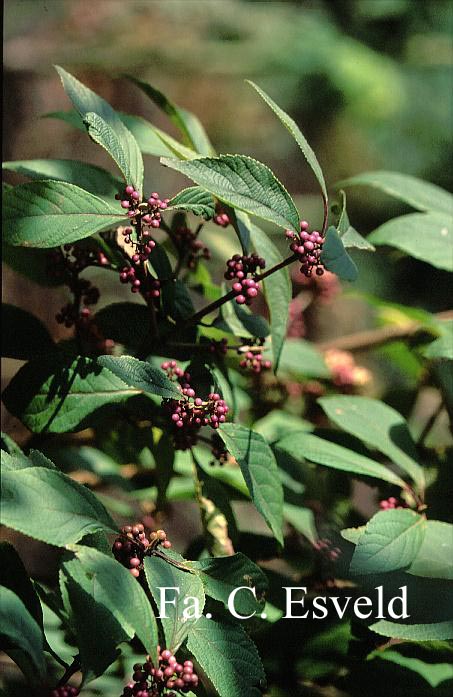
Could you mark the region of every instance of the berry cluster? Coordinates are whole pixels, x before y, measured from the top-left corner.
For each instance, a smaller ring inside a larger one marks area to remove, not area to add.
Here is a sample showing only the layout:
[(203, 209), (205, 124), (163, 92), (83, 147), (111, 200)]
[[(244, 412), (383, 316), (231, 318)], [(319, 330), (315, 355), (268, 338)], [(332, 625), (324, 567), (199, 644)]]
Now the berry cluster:
[[(249, 350), (245, 352), (239, 364), (241, 368), (249, 370), (256, 374), (260, 373), (264, 369), (270, 369), (272, 364), (270, 360), (266, 359), (264, 361), (262, 352), (258, 349), (258, 351), (249, 349)], [(238, 353), (241, 353), (241, 349), (238, 349)]]
[[(225, 280), (234, 280), (232, 288), (236, 295), (235, 299), (238, 304), (251, 304), (253, 298), (257, 296), (259, 290), (259, 286), (256, 279), (257, 269), (265, 269), (265, 260), (255, 253), (248, 256), (236, 254), (227, 261), (227, 269), (224, 275)], [(253, 277), (247, 278), (248, 274), (252, 274)]]
[(353, 355), (349, 352), (336, 349), (330, 349), (324, 352), (325, 361), (332, 374), (332, 379), (333, 383), (347, 391), (358, 387), (362, 387), (370, 382), (372, 378), (371, 374), (369, 370), (356, 364)]
[(146, 553), (151, 551), (161, 544), (166, 550), (172, 547), (171, 543), (168, 539), (164, 530), (158, 530), (149, 534), (148, 538), (145, 532), (144, 525), (139, 523), (123, 526), (120, 531), (121, 535), (113, 543), (112, 551), (116, 559), (124, 566), (129, 569), (130, 573), (137, 579), (143, 566), (143, 559)]
[(104, 267), (109, 265), (109, 260), (102, 251), (96, 250), (89, 246), (78, 242), (76, 245), (71, 244), (67, 244), (58, 250), (56, 249), (48, 253), (46, 270), (48, 275), (53, 281), (65, 283), (69, 285), (73, 279), (82, 271), (89, 266), (99, 266)]
[(400, 501), (394, 497), (389, 497), (388, 499), (382, 500), (379, 502), (379, 506), (381, 510), (385, 510), (396, 509), (406, 508), (405, 504), (401, 505), (400, 506)]
[(162, 650), (158, 646), (159, 660), (158, 666), (154, 667), (151, 661), (151, 657), (147, 655), (145, 664), (135, 664), (133, 668), (134, 672), (131, 681), (124, 688), (122, 697), (159, 697), (164, 694), (168, 697), (177, 697), (177, 693), (186, 693), (198, 687), (199, 679), (194, 670), (193, 662), (189, 660), (179, 663), (174, 655), (167, 649)]
[(50, 697), (77, 697), (80, 693), (79, 689), (69, 685), (68, 685), (58, 687), (51, 692)]
[(174, 230), (173, 235), (174, 242), (177, 247), (180, 254), (186, 258), (187, 267), (192, 270), (196, 268), (198, 259), (202, 259), (209, 260), (211, 257), (211, 251), (198, 239), (198, 235), (201, 225), (195, 232), (185, 225), (181, 225)]
[(315, 268), (315, 273), (319, 276), (324, 275), (324, 268), (320, 261), (320, 257), (322, 250), (323, 238), (318, 231), (308, 232), (309, 225), (307, 221), (300, 221), (300, 232), (296, 233), (291, 230), (286, 230), (285, 234), (288, 240), (291, 240), (290, 250), (296, 254), (301, 264), (300, 270), (305, 276), (310, 277)]
[(212, 339), (209, 344), (209, 349), (210, 353), (214, 354), (219, 357), (227, 354), (228, 348), (228, 340), (225, 338), (222, 339), (217, 341), (217, 340)]
[(228, 215), (224, 210), (220, 204), (216, 204), (216, 213), (213, 219), (213, 222), (218, 225), (225, 228), (231, 223), (230, 219)]
[(218, 393), (210, 393), (205, 401), (197, 395), (191, 384), (191, 377), (189, 373), (185, 372), (177, 366), (176, 361), (166, 361), (160, 366), (171, 380), (179, 382), (182, 395), (181, 399), (164, 399), (162, 405), (169, 414), (173, 427), (173, 433), (175, 448), (181, 450), (186, 450), (196, 444), (199, 430), (204, 426), (209, 426), (214, 429), (218, 428), (221, 423), (225, 422), (229, 408), (225, 402)]
[(161, 219), (161, 211), (166, 209), (170, 199), (166, 199), (160, 200), (158, 192), (153, 192), (146, 202), (141, 203), (141, 198), (139, 192), (129, 183), (125, 188), (122, 193), (116, 195), (116, 199), (121, 201), (121, 207), (126, 210), (129, 218), (134, 222), (139, 215), (143, 223), (152, 228), (159, 228)]

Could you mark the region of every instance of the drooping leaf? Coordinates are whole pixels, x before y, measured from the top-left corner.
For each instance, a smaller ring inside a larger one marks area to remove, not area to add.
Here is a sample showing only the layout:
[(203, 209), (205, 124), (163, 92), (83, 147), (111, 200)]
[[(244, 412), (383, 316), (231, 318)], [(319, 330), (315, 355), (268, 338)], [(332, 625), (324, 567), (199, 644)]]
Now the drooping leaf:
[(277, 443), (278, 448), (288, 453), (296, 459), (305, 458), (311, 462), (347, 472), (354, 475), (370, 477), (388, 482), (397, 486), (404, 487), (404, 482), (388, 468), (364, 456), (337, 444), (306, 432), (301, 432), (288, 435)]
[(327, 201), (327, 190), (322, 170), (314, 152), (302, 133), (294, 120), (287, 114), (259, 87), (251, 81), (247, 81), (258, 93), (274, 112), (293, 137), (299, 146), (315, 176), (321, 188), (324, 199)]
[(330, 226), (327, 230), (320, 258), (326, 269), (334, 273), (342, 280), (353, 282), (357, 279), (358, 275), (357, 267), (345, 249), (343, 242), (334, 226)]
[(364, 250), (371, 251), (375, 251), (374, 246), (369, 243), (368, 240), (361, 235), (351, 226), (346, 208), (346, 196), (344, 191), (340, 189), (339, 193), (341, 197), (342, 201), (339, 217), (337, 225), (337, 230), (341, 238), (343, 244), (345, 248), (354, 247)]
[(280, 368), (281, 372), (289, 374), (297, 378), (317, 377), (318, 378), (330, 378), (330, 372), (326, 364), (322, 355), (312, 343), (302, 339), (287, 339), (283, 345), (280, 360)]
[[(148, 653), (157, 658), (158, 631), (155, 617), (150, 603), (142, 587), (126, 568), (110, 557), (93, 548), (77, 545), (73, 547), (77, 562), (81, 565), (94, 598), (106, 608), (118, 621), (131, 639), (135, 635), (139, 638)], [(74, 562), (65, 563), (66, 572), (73, 566)]]
[(449, 580), (453, 580), (453, 524), (435, 520), (428, 520), (423, 541), (414, 559), (407, 572), (414, 575), (430, 578), (441, 578)]
[(99, 530), (114, 531), (116, 527), (109, 515), (93, 493), (61, 472), (41, 467), (31, 467), (15, 471), (4, 471), (2, 478), (2, 521), (4, 525), (29, 536), (55, 546), (64, 546), (78, 541), (88, 534)]
[(11, 381), (3, 394), (3, 400), (9, 411), (20, 419), (32, 432), (62, 432), (75, 430), (83, 424), (84, 420), (97, 409), (108, 404), (118, 404), (133, 396), (144, 393), (143, 389), (129, 385), (107, 368), (101, 366), (96, 359), (91, 359), (80, 356), (71, 361), (65, 361), (57, 353), (31, 361), (22, 367)]
[(285, 228), (298, 229), (299, 221), (299, 215), (293, 201), (287, 192), (268, 167), (252, 158), (241, 155), (222, 155), (217, 158), (205, 158), (182, 162), (166, 158), (161, 159), (162, 164), (182, 173), (225, 203), (245, 212), (272, 222), (281, 227)]
[(277, 465), (274, 454), (261, 435), (237, 424), (227, 423), (222, 425), (218, 432), (224, 442), (227, 449), (239, 463), (243, 475), (253, 502), (257, 509), (263, 516), (278, 541), (283, 544), (282, 528), (283, 518), (283, 489), (279, 479)]
[[(275, 374), (278, 369), (286, 334), (289, 312), (289, 305), (292, 293), (291, 283), (287, 267), (273, 273), (262, 282), (266, 300), (269, 309), (271, 329), (273, 361), (273, 367)], [(250, 222), (250, 234), (252, 243), (257, 253), (265, 259), (267, 268), (271, 268), (282, 261), (281, 254), (265, 233), (255, 225)]]
[(419, 487), (423, 488), (425, 479), (423, 469), (417, 461), (417, 455), (416, 448), (404, 419), (397, 411), (380, 401), (366, 397), (358, 396), (330, 396), (319, 399), (319, 403), (329, 418), (336, 424), (348, 432), (364, 441), (386, 455), (415, 481)]
[(49, 248), (81, 240), (106, 228), (118, 225), (125, 219), (120, 207), (109, 203), (72, 184), (56, 181), (37, 181), (14, 187), (3, 196), (3, 208), (4, 238), (7, 245), (44, 248)]
[(7, 304), (2, 304), (2, 325), (3, 329), (2, 356), (22, 360), (28, 360), (38, 355), (52, 350), (55, 346), (47, 329), (38, 318), (21, 308)]
[(242, 587), (255, 589), (255, 598), (252, 592), (248, 590), (237, 591), (234, 597), (234, 606), (237, 613), (246, 616), (255, 613), (259, 614), (263, 608), (263, 598), (268, 586), (267, 580), (260, 568), (240, 552), (231, 556), (204, 559), (194, 562), (187, 562), (187, 566), (195, 571), (202, 581), (206, 594), (220, 602), (228, 609), (228, 601), (231, 593), (236, 589)]
[(184, 189), (174, 196), (169, 202), (167, 210), (182, 210), (191, 212), (195, 215), (204, 217), (205, 219), (209, 219), (213, 217), (215, 212), (215, 207), (212, 195), (200, 187), (196, 186)]
[(373, 171), (362, 173), (339, 183), (338, 186), (344, 187), (359, 186), (367, 186), (375, 188), (399, 200), (404, 202), (421, 211), (440, 211), (451, 214), (453, 210), (453, 196), (442, 188), (412, 176), (392, 171)]
[(368, 238), (375, 246), (387, 245), (398, 249), (437, 268), (453, 272), (453, 257), (451, 250), (453, 243), (453, 217), (447, 213), (431, 211), (427, 213), (414, 213), (391, 219), (372, 232)]
[(373, 632), (387, 637), (411, 641), (436, 641), (453, 639), (453, 620), (447, 620), (442, 622), (418, 624), (405, 624), (393, 622), (386, 620), (381, 620), (369, 626)]
[(98, 357), (97, 362), (100, 366), (107, 369), (129, 386), (145, 392), (168, 398), (181, 398), (181, 393), (177, 388), (175, 384), (168, 379), (163, 371), (154, 367), (150, 364), (130, 356), (123, 356), (119, 357), (107, 355)]
[[(164, 631), (166, 647), (174, 653), (185, 640), (194, 625), (198, 621), (194, 611), (194, 604), (191, 598), (195, 598), (198, 603), (197, 610), (202, 613), (205, 602), (205, 596), (201, 579), (191, 572), (180, 569), (158, 557), (145, 557), (144, 567), (148, 585), (159, 610), (159, 617)], [(161, 595), (160, 588), (172, 589), (164, 592), (163, 600), (167, 600), (167, 604), (161, 603)]]
[(11, 589), (1, 586), (0, 591), (0, 637), (2, 648), (6, 653), (12, 652), (15, 661), (30, 680), (35, 672), (40, 681), (44, 679), (46, 672), (46, 667), (43, 650), (43, 632), (22, 601)]
[(108, 200), (112, 202), (116, 194), (120, 192), (123, 186), (121, 180), (113, 176), (107, 171), (97, 166), (80, 161), (60, 159), (54, 160), (29, 160), (6, 162), (2, 164), (3, 169), (16, 172), (32, 179), (45, 180), (57, 180), (76, 185), (92, 194)]
[(374, 573), (385, 573), (407, 567), (413, 562), (422, 544), (426, 527), (426, 518), (411, 510), (402, 508), (391, 510), (381, 511), (374, 515), (367, 524), (363, 533), (359, 538), (351, 561), (350, 570), (352, 574), (360, 575)]
[(118, 115), (108, 103), (62, 68), (55, 66), (63, 84), (66, 93), (81, 116), (85, 124), (90, 137), (107, 151), (117, 164), (124, 176), (126, 183), (134, 186), (137, 191), (142, 192), (143, 180), (143, 160), (137, 142), (130, 132), (123, 123)]
[(164, 111), (176, 127), (180, 130), (189, 146), (202, 155), (213, 155), (214, 151), (202, 124), (194, 114), (174, 104), (161, 92), (149, 84), (134, 77), (128, 76), (129, 79), (138, 87), (160, 108)]
[(236, 694), (245, 697), (261, 697), (265, 679), (263, 668), (256, 648), (241, 625), (213, 620), (201, 617), (191, 631), (188, 638), (187, 647), (211, 682), (220, 697), (231, 697)]

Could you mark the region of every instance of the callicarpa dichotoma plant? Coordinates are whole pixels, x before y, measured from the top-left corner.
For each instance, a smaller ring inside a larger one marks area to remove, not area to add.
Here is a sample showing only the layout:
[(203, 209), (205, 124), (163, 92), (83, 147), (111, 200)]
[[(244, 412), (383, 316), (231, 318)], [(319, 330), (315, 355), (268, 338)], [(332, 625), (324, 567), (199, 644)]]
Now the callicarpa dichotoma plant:
[[(249, 156), (216, 153), (197, 116), (171, 103), (160, 91), (132, 77), (132, 82), (166, 113), (181, 134), (180, 141), (139, 117), (120, 113), (61, 67), (57, 68), (73, 110), (48, 114), (84, 131), (114, 159), (116, 175), (82, 161), (34, 160), (4, 163), (3, 168), (31, 180), (3, 189), (3, 251), (6, 264), (53, 292), (66, 287), (67, 301), (54, 317), (64, 338), (57, 343), (39, 320), (18, 307), (4, 305), (4, 356), (25, 361), (2, 393), (5, 407), (32, 433), (22, 449), (5, 433), (2, 443), (2, 521), (9, 535), (2, 545), (1, 646), (24, 675), (5, 682), (10, 695), (139, 697), (358, 694), (404, 684), (399, 694), (437, 694), (452, 681), (453, 597), (453, 533), (448, 448), (428, 439), (438, 416), (452, 417), (453, 331), (448, 312), (437, 315), (374, 298), (383, 326), (321, 345), (305, 339), (304, 312), (331, 301), (343, 285), (352, 290), (359, 274), (349, 250), (371, 255), (379, 245), (452, 272), (452, 196), (444, 190), (412, 177), (387, 171), (367, 172), (339, 184), (330, 200), (321, 167), (298, 126), (259, 86), (249, 83), (298, 144), (319, 185), (322, 224), (314, 228), (270, 168)], [(371, 371), (351, 353), (393, 343), (403, 344), (402, 360), (416, 365), (413, 390), (432, 385), (443, 400), (416, 440), (400, 411), (370, 396)], [(349, 224), (345, 189), (368, 185), (416, 210), (388, 221), (365, 238)], [(163, 191), (158, 181), (145, 191), (142, 153), (154, 156), (190, 181), (180, 192)], [(21, 553), (36, 543), (53, 568), (49, 576), (29, 578), (15, 545), (19, 539)], [(365, 517), (350, 491), (359, 479), (368, 484), (372, 511)], [(176, 543), (165, 522), (184, 510), (185, 548)], [(102, 278), (119, 301), (106, 304), (96, 283)]]

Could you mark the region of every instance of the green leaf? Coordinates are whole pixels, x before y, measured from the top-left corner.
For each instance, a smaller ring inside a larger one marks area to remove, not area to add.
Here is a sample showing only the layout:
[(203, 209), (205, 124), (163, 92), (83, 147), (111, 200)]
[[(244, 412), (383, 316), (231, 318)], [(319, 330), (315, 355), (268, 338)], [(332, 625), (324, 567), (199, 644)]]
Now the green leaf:
[(257, 509), (263, 516), (278, 541), (283, 544), (282, 526), (283, 522), (283, 489), (279, 477), (278, 469), (274, 454), (261, 435), (242, 426), (230, 423), (226, 423), (219, 428), (218, 433), (224, 442), (227, 449), (239, 464), (253, 502)]
[(101, 198), (113, 200), (116, 194), (122, 190), (123, 185), (121, 180), (113, 176), (107, 171), (94, 165), (79, 161), (60, 159), (54, 160), (28, 160), (9, 162), (4, 162), (2, 167), (7, 170), (16, 172), (32, 179), (45, 180), (57, 180), (73, 184)]
[(162, 397), (181, 399), (181, 392), (177, 389), (176, 384), (168, 379), (162, 370), (154, 367), (148, 363), (139, 360), (130, 356), (124, 356), (118, 357), (107, 355), (98, 357), (97, 362), (100, 366), (107, 369), (129, 386), (136, 388), (146, 393), (156, 394)]
[[(148, 586), (159, 609), (159, 618), (163, 628), (165, 639), (165, 647), (175, 653), (180, 646), (185, 640), (197, 620), (197, 616), (194, 616), (194, 603), (188, 598), (196, 598), (198, 605), (195, 612), (202, 613), (205, 602), (205, 596), (201, 579), (196, 575), (188, 571), (183, 570), (160, 558), (146, 556), (144, 563), (145, 572)], [(160, 593), (159, 588), (176, 589), (166, 591), (164, 597), (168, 600), (168, 604), (160, 603)]]
[(421, 546), (424, 537), (426, 525), (426, 518), (408, 509), (395, 509), (393, 510), (381, 511), (374, 515), (367, 524), (363, 533), (358, 540), (351, 562), (350, 569), (351, 573), (357, 575), (379, 573), (385, 573), (409, 566), (415, 558)]
[[(262, 281), (267, 305), (269, 309), (271, 329), (273, 361), (273, 368), (275, 373), (277, 372), (286, 335), (289, 312), (289, 306), (292, 295), (292, 288), (288, 268), (284, 267)], [(281, 254), (265, 233), (258, 227), (250, 223), (250, 235), (252, 243), (256, 251), (265, 258), (267, 268), (271, 268), (282, 261)]]
[(215, 213), (215, 208), (214, 201), (211, 194), (210, 194), (200, 187), (197, 186), (184, 189), (174, 196), (169, 202), (167, 210), (182, 210), (192, 212), (194, 215), (203, 217), (207, 220), (212, 218)]
[(204, 559), (194, 562), (187, 562), (187, 566), (196, 572), (203, 582), (205, 593), (212, 598), (220, 602), (228, 609), (228, 600), (231, 593), (239, 587), (254, 588), (256, 597), (248, 590), (238, 591), (235, 596), (234, 604), (237, 613), (246, 616), (254, 613), (259, 614), (263, 608), (263, 598), (268, 586), (266, 577), (259, 567), (240, 552), (231, 556)]
[(200, 154), (209, 156), (214, 154), (212, 146), (199, 119), (192, 113), (174, 104), (161, 92), (147, 83), (137, 79), (129, 75), (128, 78), (138, 87), (160, 108), (164, 111), (173, 123), (182, 133), (187, 144)]
[(395, 650), (387, 649), (384, 651), (376, 651), (371, 658), (377, 658), (388, 661), (414, 672), (421, 676), (434, 689), (444, 681), (453, 679), (453, 665), (449, 663), (434, 663), (423, 661), (417, 658), (406, 656)]
[(387, 637), (411, 641), (427, 641), (446, 640), (453, 639), (453, 621), (449, 620), (435, 623), (413, 624), (401, 624), (385, 620), (380, 620), (369, 627), (373, 632)]
[(0, 585), (8, 588), (16, 594), (41, 629), (43, 625), (43, 615), (40, 601), (23, 563), (15, 548), (8, 542), (5, 541), (0, 543)]
[(104, 405), (122, 403), (130, 397), (142, 394), (144, 390), (129, 385), (106, 368), (101, 367), (97, 360), (78, 356), (71, 362), (66, 362), (57, 353), (28, 362), (19, 370), (3, 393), (3, 400), (9, 411), (20, 419), (32, 432), (41, 432), (45, 431), (57, 433), (75, 430), (83, 424), (85, 418)]
[(372, 232), (368, 239), (375, 245), (386, 245), (398, 248), (404, 252), (437, 268), (453, 272), (453, 256), (451, 252), (453, 241), (452, 229), (453, 223), (452, 217), (444, 213), (431, 212), (427, 213), (415, 213), (398, 217), (388, 221)]
[(355, 264), (345, 249), (343, 242), (334, 226), (330, 226), (327, 230), (320, 258), (326, 269), (336, 274), (340, 279), (352, 282), (356, 280), (358, 276), (358, 271)]
[(239, 305), (233, 300), (226, 303), (221, 306), (219, 316), (212, 325), (217, 328), (231, 333), (237, 337), (245, 338), (249, 337), (252, 338), (257, 337), (264, 338), (269, 335), (270, 329), (266, 320), (260, 315), (252, 314), (249, 309)]
[(78, 541), (88, 534), (100, 530), (113, 531), (116, 526), (101, 504), (89, 490), (61, 472), (41, 467), (32, 467), (15, 471), (4, 471), (2, 478), (2, 520), (3, 524), (28, 536), (61, 548)]
[(11, 650), (15, 660), (23, 672), (29, 676), (36, 672), (40, 680), (44, 679), (46, 672), (46, 667), (43, 650), (43, 634), (41, 629), (29, 612), (20, 598), (9, 588), (0, 587), (0, 635), (2, 647), (8, 654)]
[(297, 460), (305, 458), (309, 461), (356, 475), (369, 477), (385, 481), (400, 487), (404, 487), (404, 482), (394, 473), (382, 465), (347, 448), (309, 433), (299, 432), (285, 437), (276, 444), (278, 448), (288, 453)]
[(21, 308), (6, 304), (2, 304), (2, 321), (3, 331), (2, 356), (22, 360), (27, 360), (53, 349), (55, 346), (47, 329), (38, 318)]
[(440, 211), (451, 214), (453, 209), (453, 197), (450, 193), (435, 185), (412, 176), (390, 171), (375, 171), (360, 174), (341, 182), (337, 186), (345, 187), (358, 186), (370, 186), (386, 193), (395, 198), (404, 202), (421, 211)]
[(314, 427), (310, 422), (292, 414), (276, 409), (274, 409), (253, 424), (253, 430), (262, 435), (268, 443), (272, 443), (283, 438), (287, 434), (297, 431), (311, 431)]
[(375, 251), (374, 245), (372, 245), (350, 225), (350, 223), (346, 208), (346, 196), (344, 191), (340, 189), (339, 193), (342, 200), (342, 204), (337, 226), (337, 230), (341, 238), (343, 244), (345, 248), (353, 247), (364, 250), (371, 251)]
[(280, 371), (294, 376), (298, 378), (309, 377), (326, 378), (330, 378), (330, 372), (320, 351), (311, 343), (302, 339), (287, 339), (283, 345), (280, 360)]
[(55, 181), (38, 181), (17, 186), (7, 192), (3, 198), (3, 221), (5, 228), (5, 242), (10, 245), (30, 247), (49, 248), (83, 239), (106, 228), (117, 225), (125, 220), (120, 208), (116, 208), (107, 202), (72, 184)]
[(359, 539), (365, 530), (365, 525), (361, 525), (363, 526), (347, 528), (340, 531), (341, 536), (346, 540), (351, 543), (355, 545), (357, 544)]
[(60, 588), (65, 610), (68, 616), (71, 630), (75, 636), (80, 658), (81, 668), (83, 676), (83, 684), (103, 674), (108, 667), (116, 660), (118, 654), (117, 645), (130, 639), (127, 631), (103, 603), (97, 601), (96, 578), (91, 579), (86, 575), (78, 560), (64, 563), (60, 573)]
[(286, 190), (276, 178), (269, 168), (263, 164), (249, 157), (241, 155), (222, 155), (217, 158), (205, 158), (182, 162), (165, 158), (161, 159), (162, 164), (180, 172), (208, 191), (226, 204), (250, 214), (272, 222), (281, 227), (285, 228), (298, 229), (299, 223), (299, 215), (293, 201)]
[(324, 199), (328, 201), (327, 190), (322, 170), (314, 152), (305, 138), (294, 120), (287, 114), (259, 87), (251, 81), (247, 81), (258, 93), (274, 112), (293, 137), (299, 146), (315, 176), (321, 188)]
[[(147, 652), (157, 659), (158, 632), (157, 623), (149, 601), (142, 587), (126, 568), (121, 565), (114, 559), (90, 547), (74, 546), (73, 551), (84, 572), (93, 597), (106, 608), (119, 622), (130, 638), (135, 635), (139, 638)], [(67, 571), (74, 562), (64, 564)]]
[(433, 520), (428, 520), (426, 524), (426, 529), (424, 538), (416, 556), (407, 571), (408, 573), (419, 576), (430, 578), (439, 578), (453, 580), (453, 525), (449, 523)]
[(127, 184), (132, 184), (137, 191), (142, 192), (143, 180), (143, 160), (136, 140), (125, 126), (118, 115), (107, 102), (96, 94), (59, 66), (55, 66), (63, 84), (66, 93), (81, 116), (87, 128), (88, 133), (92, 139), (103, 147), (111, 156), (117, 164), (124, 176)]
[(356, 396), (328, 396), (318, 400), (320, 405), (331, 421), (353, 435), (359, 438), (387, 456), (414, 480), (413, 481), (422, 489), (425, 482), (423, 467), (417, 462), (417, 452), (406, 422), (397, 411), (380, 401), (366, 397)]
[(225, 622), (219, 622), (201, 617), (191, 631), (188, 638), (187, 647), (213, 685), (219, 697), (230, 697), (237, 695), (244, 697), (261, 697), (262, 693), (261, 688), (265, 682), (265, 676), (259, 655), (255, 646), (244, 630), (242, 626)]
[(289, 503), (285, 503), (283, 509), (285, 518), (296, 530), (302, 534), (312, 543), (314, 543), (318, 540), (319, 536), (316, 529), (313, 511), (311, 509), (298, 506)]
[(431, 360), (444, 359), (453, 360), (453, 321), (446, 321), (438, 324), (438, 328), (442, 332), (440, 337), (424, 348), (422, 352), (425, 357)]

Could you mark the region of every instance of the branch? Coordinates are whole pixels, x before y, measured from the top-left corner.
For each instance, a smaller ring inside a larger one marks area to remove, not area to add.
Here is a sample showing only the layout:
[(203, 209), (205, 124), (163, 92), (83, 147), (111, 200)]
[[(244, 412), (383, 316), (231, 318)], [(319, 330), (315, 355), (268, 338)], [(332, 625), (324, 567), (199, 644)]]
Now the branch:
[[(423, 323), (416, 321), (409, 321), (401, 325), (391, 325), (363, 331), (317, 343), (316, 346), (319, 350), (324, 351), (331, 349), (335, 349), (349, 351), (359, 351), (367, 349), (374, 348), (399, 339), (407, 338), (424, 329)], [(442, 320), (453, 319), (453, 310), (442, 312), (434, 315), (435, 319)]]

